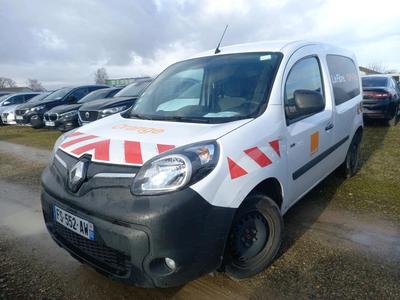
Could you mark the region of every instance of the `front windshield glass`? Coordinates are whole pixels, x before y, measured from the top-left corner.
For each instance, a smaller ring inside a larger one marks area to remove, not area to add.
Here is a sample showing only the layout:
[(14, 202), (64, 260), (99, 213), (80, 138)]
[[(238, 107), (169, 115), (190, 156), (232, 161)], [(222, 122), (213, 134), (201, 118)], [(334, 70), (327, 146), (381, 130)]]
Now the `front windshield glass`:
[(29, 102), (39, 102), (43, 100), (52, 93), (43, 93), (41, 94), (40, 94), (30, 99), (29, 98)]
[(70, 92), (73, 88), (62, 88), (58, 90), (57, 90), (51, 94), (47, 97), (46, 96), (46, 100), (59, 100), (61, 99)]
[(76, 103), (78, 103), (80, 104), (89, 102), (97, 99), (101, 99), (106, 97), (110, 91), (109, 89), (101, 89), (94, 91), (85, 96)]
[(140, 95), (143, 90), (148, 86), (151, 81), (149, 80), (142, 80), (144, 81), (139, 81), (131, 84), (127, 86), (114, 95), (116, 96), (114, 97), (125, 96), (132, 97), (136, 97)]
[(146, 118), (158, 120), (169, 120), (186, 122), (212, 122), (217, 123), (255, 117), (266, 105), (269, 92), (282, 55), (278, 53), (243, 53), (237, 54), (222, 55), (193, 59), (177, 63), (166, 69), (146, 90), (139, 99), (134, 107), (129, 112), (131, 118)]
[(386, 87), (387, 85), (388, 79), (385, 77), (363, 77), (362, 80), (362, 86), (365, 87)]

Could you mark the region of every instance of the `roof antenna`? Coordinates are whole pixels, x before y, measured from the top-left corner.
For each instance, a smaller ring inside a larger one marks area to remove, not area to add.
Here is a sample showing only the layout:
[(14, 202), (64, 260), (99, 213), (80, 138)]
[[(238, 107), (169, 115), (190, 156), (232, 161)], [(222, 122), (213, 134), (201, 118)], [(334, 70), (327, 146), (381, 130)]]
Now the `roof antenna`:
[(217, 54), (221, 52), (221, 50), (219, 48), (221, 43), (223, 39), (225, 34), (228, 27), (228, 24), (227, 24), (223, 33), (216, 49), (215, 50), (215, 54)]

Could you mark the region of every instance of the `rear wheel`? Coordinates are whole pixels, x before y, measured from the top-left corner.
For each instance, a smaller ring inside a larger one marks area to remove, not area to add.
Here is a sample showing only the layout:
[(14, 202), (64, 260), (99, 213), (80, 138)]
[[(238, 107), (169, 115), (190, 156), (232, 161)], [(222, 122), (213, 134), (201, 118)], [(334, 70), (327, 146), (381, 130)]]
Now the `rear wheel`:
[(397, 124), (399, 116), (398, 117), (399, 113), (399, 107), (398, 104), (394, 110), (394, 114), (393, 115), (395, 116), (391, 119), (390, 119), (387, 121), (389, 126), (395, 126)]
[(274, 259), (280, 247), (283, 233), (283, 220), (279, 209), (275, 202), (269, 197), (261, 194), (254, 194), (247, 197), (243, 206), (239, 208), (232, 225), (225, 256), (225, 271), (228, 276), (239, 279), (252, 276), (264, 270)]
[(345, 161), (341, 167), (343, 175), (345, 178), (349, 178), (355, 175), (357, 172), (359, 168), (360, 161), (359, 160), (359, 156), (361, 140), (362, 136), (361, 133), (357, 133), (353, 138), (353, 139), (348, 150)]

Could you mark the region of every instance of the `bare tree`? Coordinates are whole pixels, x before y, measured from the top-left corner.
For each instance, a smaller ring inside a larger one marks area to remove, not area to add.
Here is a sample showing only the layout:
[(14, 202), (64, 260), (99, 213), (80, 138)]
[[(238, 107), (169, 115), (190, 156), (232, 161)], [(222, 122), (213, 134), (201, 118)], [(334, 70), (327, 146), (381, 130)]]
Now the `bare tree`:
[(39, 81), (40, 80), (34, 79), (28, 79), (27, 82), (28, 87), (34, 91), (39, 92), (41, 92), (46, 91), (46, 90)]
[(367, 67), (369, 69), (379, 73), (384, 73), (386, 72), (388, 68), (383, 63), (379, 63), (375, 62), (374, 63), (370, 63)]
[(15, 87), (17, 86), (15, 81), (9, 78), (1, 77), (0, 78), (0, 88), (8, 88)]
[(104, 67), (102, 68), (97, 69), (94, 75), (95, 79), (95, 83), (98, 84), (105, 84), (107, 79), (108, 79), (108, 75), (106, 70)]

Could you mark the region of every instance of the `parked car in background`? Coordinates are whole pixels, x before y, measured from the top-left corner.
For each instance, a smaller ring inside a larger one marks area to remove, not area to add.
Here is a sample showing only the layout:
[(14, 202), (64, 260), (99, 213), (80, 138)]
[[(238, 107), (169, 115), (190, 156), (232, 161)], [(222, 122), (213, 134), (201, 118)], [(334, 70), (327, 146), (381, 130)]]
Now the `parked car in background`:
[(81, 86), (68, 87), (62, 88), (53, 92), (49, 95), (42, 101), (30, 103), (20, 106), (16, 112), (17, 123), (26, 125), (30, 124), (34, 128), (40, 128), (44, 126), (43, 117), (45, 112), (46, 112), (54, 107), (65, 104), (74, 104), (89, 93), (98, 89), (109, 88), (109, 86), (105, 85), (79, 85)]
[[(15, 112), (17, 108), (21, 105), (19, 104), (15, 104), (17, 105), (12, 105), (7, 108), (9, 109), (4, 110), (2, 114), (1, 115), (1, 119), (4, 125), (12, 125), (17, 124), (16, 119)], [(39, 101), (40, 101), (46, 97), (51, 93), (49, 92), (44, 92), (46, 93), (41, 93), (35, 96), (28, 100), (28, 102)]]
[(70, 130), (79, 126), (78, 117), (78, 109), (84, 104), (99, 99), (105, 99), (113, 97), (114, 95), (122, 89), (122, 87), (115, 88), (105, 88), (94, 91), (90, 93), (81, 99), (75, 104), (68, 104), (57, 106), (53, 108), (44, 114), (44, 118), (45, 126), (49, 128), (53, 128), (57, 129), (61, 131), (66, 131)]
[(363, 110), (364, 118), (369, 119), (381, 119), (388, 122), (395, 121), (399, 114), (400, 98), (400, 89), (394, 78), (389, 75), (369, 75), (362, 77), (363, 99)]
[(0, 97), (14, 93), (15, 92), (5, 91), (0, 91)]
[[(15, 106), (26, 102), (35, 96), (39, 95), (41, 93), (35, 92), (27, 92), (23, 93), (15, 93), (3, 96), (0, 101), (0, 117), (4, 111), (9, 110), (10, 107), (15, 107)], [(1, 117), (0, 119), (0, 124), (2, 124)]]
[(134, 102), (148, 85), (149, 85), (152, 80), (150, 77), (150, 79), (146, 79), (135, 82), (127, 86), (118, 92), (113, 98), (107, 99), (101, 99), (87, 103), (83, 105), (79, 108), (79, 121), (81, 125), (100, 119), (105, 117), (125, 110), (132, 106)]

